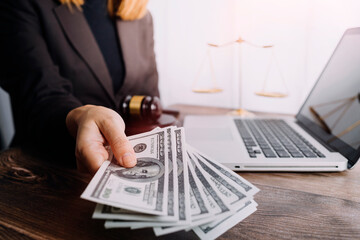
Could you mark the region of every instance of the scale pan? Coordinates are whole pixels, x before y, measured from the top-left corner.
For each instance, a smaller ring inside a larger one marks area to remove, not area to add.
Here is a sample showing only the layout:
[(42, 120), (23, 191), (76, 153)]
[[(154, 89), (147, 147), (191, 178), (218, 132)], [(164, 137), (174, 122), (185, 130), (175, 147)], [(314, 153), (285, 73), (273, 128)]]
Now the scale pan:
[(218, 93), (223, 91), (223, 89), (217, 88), (211, 88), (207, 89), (192, 89), (193, 92), (198, 93)]
[(288, 94), (275, 92), (265, 92), (261, 91), (263, 92), (255, 92), (256, 95), (265, 97), (278, 98), (283, 98), (288, 96)]

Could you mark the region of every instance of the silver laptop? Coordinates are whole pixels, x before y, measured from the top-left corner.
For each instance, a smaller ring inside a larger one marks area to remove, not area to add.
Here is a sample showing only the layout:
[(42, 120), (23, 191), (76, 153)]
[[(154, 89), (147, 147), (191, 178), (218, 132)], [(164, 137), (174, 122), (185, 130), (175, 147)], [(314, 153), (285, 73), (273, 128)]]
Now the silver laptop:
[(295, 118), (280, 119), (235, 117), (231, 116), (186, 116), (184, 124), (187, 142), (205, 154), (236, 171), (341, 171), (352, 168), (360, 158), (360, 28), (347, 29), (308, 97)]

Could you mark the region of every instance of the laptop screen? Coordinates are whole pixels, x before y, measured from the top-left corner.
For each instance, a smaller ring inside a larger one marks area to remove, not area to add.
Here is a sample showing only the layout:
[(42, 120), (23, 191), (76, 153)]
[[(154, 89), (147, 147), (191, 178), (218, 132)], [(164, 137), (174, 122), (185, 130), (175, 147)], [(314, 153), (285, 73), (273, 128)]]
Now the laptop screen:
[(312, 135), (322, 142), (331, 150), (339, 152), (348, 159), (350, 169), (360, 158), (360, 28), (355, 28), (347, 30), (341, 40), (327, 64), (310, 94), (297, 115), (298, 123), (310, 131)]

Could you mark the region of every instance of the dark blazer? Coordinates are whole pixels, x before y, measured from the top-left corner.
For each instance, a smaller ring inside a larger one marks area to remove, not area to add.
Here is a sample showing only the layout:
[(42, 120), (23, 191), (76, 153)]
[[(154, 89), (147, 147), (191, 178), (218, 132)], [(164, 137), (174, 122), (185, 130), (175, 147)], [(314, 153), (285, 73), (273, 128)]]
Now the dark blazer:
[(159, 95), (158, 86), (158, 77), (155, 60), (154, 50), (152, 18), (149, 12), (144, 18), (134, 21), (123, 21), (119, 19), (116, 23), (125, 64), (125, 76), (124, 83), (118, 93), (114, 94), (112, 81), (104, 59), (83, 13), (74, 7), (71, 12), (68, 7), (60, 4), (58, 0), (0, 0), (0, 84), (10, 95), (11, 99), (16, 131), (13, 145), (27, 146), (32, 149), (40, 149), (53, 157), (61, 157), (63, 161), (74, 161), (74, 141), (67, 132), (65, 121), (67, 113), (74, 108), (87, 104), (101, 105), (118, 111), (122, 97), (126, 95)]

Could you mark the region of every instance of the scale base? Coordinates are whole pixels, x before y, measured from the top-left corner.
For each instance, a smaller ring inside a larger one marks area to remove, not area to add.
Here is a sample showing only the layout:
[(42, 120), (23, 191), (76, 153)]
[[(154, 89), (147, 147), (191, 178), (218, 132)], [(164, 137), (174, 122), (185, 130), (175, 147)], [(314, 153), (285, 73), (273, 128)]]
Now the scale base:
[(229, 112), (228, 111), (228, 115), (235, 116), (241, 116), (252, 117), (256, 115), (244, 109), (240, 108)]

